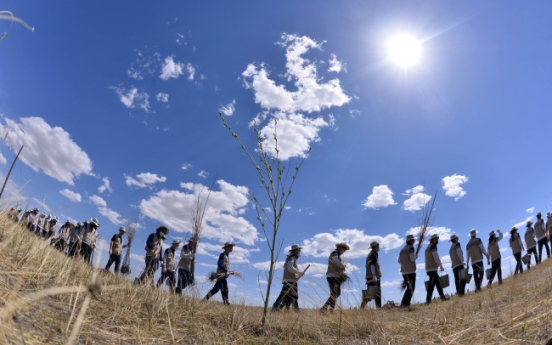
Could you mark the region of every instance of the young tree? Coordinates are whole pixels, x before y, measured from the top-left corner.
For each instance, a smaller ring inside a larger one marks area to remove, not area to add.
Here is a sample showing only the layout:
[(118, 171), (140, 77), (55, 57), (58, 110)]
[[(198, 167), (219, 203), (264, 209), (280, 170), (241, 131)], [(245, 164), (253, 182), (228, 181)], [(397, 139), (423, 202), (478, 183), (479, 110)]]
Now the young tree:
[[(205, 226), (204, 217), (210, 195), (214, 184), (216, 180), (216, 176), (210, 189), (208, 189), (207, 195), (203, 198), (204, 185), (198, 192), (196, 200), (195, 205), (192, 206), (192, 236), (196, 241), (196, 246), (192, 250), (193, 254), (196, 254), (198, 244), (203, 230)], [(192, 282), (195, 282), (195, 255), (192, 261), (191, 270), (192, 278)]]
[[(262, 202), (253, 190), (247, 186), (248, 192), (253, 204), (267, 244), (270, 254), (270, 264), (269, 268), (267, 289), (264, 298), (264, 306), (261, 324), (261, 330), (264, 334), (268, 307), (276, 260), (279, 254), (278, 241), (278, 232), (282, 215), (286, 204), (292, 192), (292, 188), (295, 182), (300, 169), (305, 160), (312, 149), (310, 147), (307, 153), (292, 170), (279, 158), (280, 152), (278, 147), (277, 126), (277, 119), (274, 120), (274, 132), (272, 138), (274, 141), (274, 152), (268, 152), (263, 143), (263, 136), (257, 124), (255, 122), (254, 130), (257, 142), (256, 154), (252, 155), (244, 145), (236, 133), (234, 132), (221, 113), (219, 113), (224, 126), (228, 129), (233, 138), (235, 138), (239, 144), (247, 161), (254, 167), (257, 172), (262, 192), (265, 197)], [(264, 204), (267, 200), (269, 205)]]

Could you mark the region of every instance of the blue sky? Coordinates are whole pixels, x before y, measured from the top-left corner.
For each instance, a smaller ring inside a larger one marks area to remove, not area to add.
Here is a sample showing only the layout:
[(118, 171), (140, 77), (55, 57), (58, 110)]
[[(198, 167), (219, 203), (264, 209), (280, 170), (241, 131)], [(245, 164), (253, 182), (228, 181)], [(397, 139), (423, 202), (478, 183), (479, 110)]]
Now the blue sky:
[[(328, 295), (324, 278), (326, 259), (336, 242), (345, 241), (353, 246), (346, 256), (354, 278), (342, 300), (349, 305), (357, 304), (363, 282), (365, 257), (372, 239), (382, 242), (384, 299), (400, 300), (397, 255), (407, 233), (418, 225), (423, 207), (437, 191), (435, 231), (441, 234), (440, 256), (448, 255), (448, 235), (457, 232), (464, 246), (471, 228), (477, 228), (485, 241), (490, 229), (506, 230), (552, 208), (547, 132), (551, 125), (549, 87), (552, 53), (549, 17), (552, 4), (542, 1), (529, 4), (496, 2), (375, 1), (323, 2), (166, 2), (162, 5), (142, 2), (54, 2), (6, 1), (1, 6), (36, 29), (32, 32), (19, 23), (0, 19), (0, 32), (7, 32), (0, 42), (0, 108), (3, 144), (0, 148), (0, 177), (4, 178), (19, 146), (26, 144), (7, 189), (10, 205), (34, 207), (74, 222), (96, 217), (101, 221), (100, 236), (106, 242), (132, 215), (141, 214), (132, 263), (139, 271), (146, 236), (162, 223), (172, 228), (169, 240), (189, 237), (192, 205), (200, 188), (214, 184), (208, 210), (208, 225), (200, 245), (198, 278), (212, 271), (222, 242), (237, 241), (232, 258), (233, 268), (244, 273), (245, 281), (231, 278), (233, 299), (260, 305), (259, 286), (265, 288), (263, 268), (270, 257), (245, 186), (257, 191), (258, 179), (218, 117), (220, 111), (251, 151), (256, 139), (250, 125), (255, 118), (266, 134), (277, 117), (281, 149), (287, 164), (296, 165), (310, 145), (313, 149), (301, 170), (282, 220), (280, 237), (288, 248), (293, 242), (305, 245), (300, 262), (313, 264), (301, 287), (303, 306), (319, 306)], [(386, 46), (389, 39), (400, 32), (416, 36), (423, 44), (420, 62), (406, 70), (389, 61)], [(504, 240), (503, 266), (509, 273), (511, 253)], [(203, 294), (211, 285), (203, 283), (197, 287)], [(424, 300), (421, 283), (415, 299)], [(279, 291), (280, 268), (273, 288)], [(104, 248), (100, 265), (107, 260)]]

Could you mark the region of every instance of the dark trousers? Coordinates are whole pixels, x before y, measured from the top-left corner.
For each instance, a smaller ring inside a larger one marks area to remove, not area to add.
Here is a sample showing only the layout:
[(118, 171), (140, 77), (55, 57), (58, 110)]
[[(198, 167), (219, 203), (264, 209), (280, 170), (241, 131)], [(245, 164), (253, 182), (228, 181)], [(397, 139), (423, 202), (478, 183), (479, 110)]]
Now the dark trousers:
[(229, 305), (228, 298), (228, 294), (229, 290), (228, 289), (227, 279), (228, 278), (225, 277), (218, 279), (213, 288), (210, 290), (205, 298), (207, 300), (214, 295), (215, 295), (220, 289), (223, 301), (224, 305)]
[(92, 248), (90, 245), (83, 242), (81, 245), (81, 254), (83, 257), (84, 262), (90, 264), (91, 259), (92, 255)]
[(283, 282), (282, 290), (273, 305), (273, 308), (277, 310), (286, 307), (287, 311), (292, 306), (295, 310), (299, 310), (298, 303), (298, 287), (297, 282)]
[(498, 275), (498, 280), (499, 284), (502, 284), (502, 276), (501, 263), (501, 259), (499, 258), (491, 262), (491, 274), (489, 278), (489, 284), (491, 284), (493, 282), (495, 275), (499, 274)]
[(109, 259), (105, 268), (107, 270), (109, 270), (112, 264), (114, 264), (114, 271), (117, 275), (119, 272), (121, 260), (121, 255), (116, 255), (112, 254)]
[(403, 284), (406, 288), (401, 302), (401, 306), (406, 307), (410, 306), (412, 297), (415, 290), (416, 275), (415, 273), (412, 273), (403, 275), (404, 280)]
[(519, 271), (519, 273), (523, 273), (523, 266), (521, 258), (521, 252), (519, 253), (513, 254), (516, 261), (516, 265), (514, 275), (516, 275)]
[(54, 247), (64, 253), (67, 248), (67, 242), (62, 238), (58, 238), (54, 243)]
[(326, 309), (329, 308), (330, 310), (335, 309), (335, 306), (337, 298), (341, 295), (341, 284), (343, 283), (342, 279), (333, 277), (327, 277), (327, 281), (330, 289), (330, 296), (322, 308)]
[[(532, 248), (527, 249), (527, 254), (531, 254), (529, 255), (534, 256), (536, 264), (538, 264), (540, 262), (539, 258), (537, 254), (537, 250), (536, 247), (532, 247)], [(527, 266), (529, 270), (531, 265), (531, 260), (530, 260), (528, 265)]]
[(430, 271), (432, 272), (427, 272), (429, 279), (428, 287), (426, 297), (426, 303), (431, 303), (432, 298), (435, 287), (437, 288), (438, 293), (441, 298), (444, 298), (444, 295), (443, 290), (440, 283), (439, 276), (437, 271)]
[(484, 265), (483, 261), (480, 262), (472, 264), (474, 281), (475, 283), (476, 291), (480, 291), (484, 275)]
[(190, 271), (183, 268), (179, 268), (178, 271), (178, 279), (176, 288), (176, 292), (177, 294), (181, 294), (183, 289), (184, 289), (188, 286), (193, 284), (194, 282), (193, 277)]
[(169, 291), (174, 292), (176, 280), (174, 271), (166, 271), (161, 274), (161, 275), (158, 280), (157, 285), (158, 289), (167, 279), (167, 284), (169, 287)]
[(539, 240), (538, 241), (538, 256), (539, 260), (537, 261), (541, 262), (542, 260), (542, 253), (543, 245), (545, 248), (547, 253), (547, 257), (550, 258), (550, 248), (546, 237), (543, 238)]
[(77, 241), (72, 241), (69, 245), (68, 253), (67, 253), (69, 257), (73, 257), (77, 255), (80, 251), (80, 243)]
[(461, 296), (465, 295), (465, 291), (466, 281), (465, 279), (463, 280), (460, 279), (459, 274), (460, 270), (464, 269), (464, 268), (463, 264), (462, 266), (458, 266), (454, 268), (453, 267), (453, 271), (455, 282), (456, 291), (459, 296)]
[(146, 256), (145, 259), (145, 267), (143, 272), (142, 273), (138, 279), (137, 277), (137, 283), (142, 284), (147, 283), (149, 282), (153, 287), (153, 278), (158, 267), (158, 259), (151, 256)]

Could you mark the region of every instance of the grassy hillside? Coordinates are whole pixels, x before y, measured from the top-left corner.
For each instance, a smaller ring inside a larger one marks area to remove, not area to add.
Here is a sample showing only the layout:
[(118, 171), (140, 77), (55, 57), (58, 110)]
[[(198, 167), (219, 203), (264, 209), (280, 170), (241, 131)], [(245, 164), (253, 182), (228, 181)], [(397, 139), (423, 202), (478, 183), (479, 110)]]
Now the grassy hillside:
[(436, 302), (429, 306), (416, 305), (411, 312), (401, 309), (363, 310), (343, 310), (334, 314), (322, 315), (316, 310), (303, 310), (299, 313), (279, 313), (269, 315), (267, 335), (258, 335), (262, 309), (240, 305), (226, 307), (216, 302), (201, 304), (197, 298), (170, 295), (162, 291), (153, 291), (144, 287), (135, 287), (131, 283), (72, 260), (40, 241), (36, 237), (0, 215), (0, 294), (2, 298), (0, 309), (0, 344), (7, 344), (292, 344), (544, 344), (552, 334), (552, 259), (518, 277), (506, 279), (503, 285), (494, 284), (492, 288), (478, 294), (471, 293), (461, 299), (455, 296), (446, 302)]

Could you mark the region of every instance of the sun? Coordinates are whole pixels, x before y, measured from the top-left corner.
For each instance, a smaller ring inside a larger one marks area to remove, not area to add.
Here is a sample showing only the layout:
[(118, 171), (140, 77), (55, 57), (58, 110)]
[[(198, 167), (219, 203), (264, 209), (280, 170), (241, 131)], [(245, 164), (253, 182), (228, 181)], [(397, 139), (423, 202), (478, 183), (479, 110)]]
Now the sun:
[(409, 34), (403, 33), (394, 36), (390, 38), (387, 44), (389, 59), (395, 63), (400, 67), (405, 69), (418, 63), (421, 58), (421, 42), (415, 37)]

